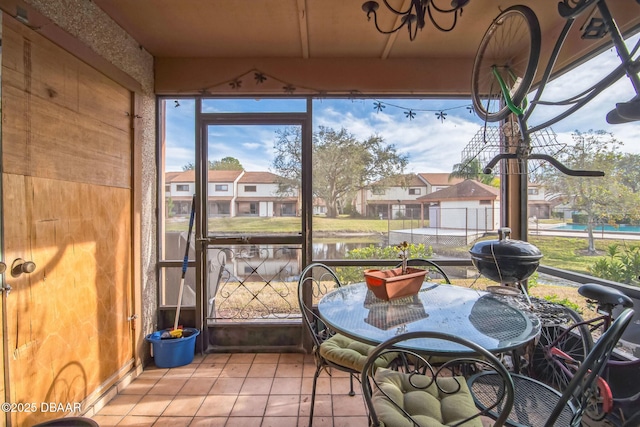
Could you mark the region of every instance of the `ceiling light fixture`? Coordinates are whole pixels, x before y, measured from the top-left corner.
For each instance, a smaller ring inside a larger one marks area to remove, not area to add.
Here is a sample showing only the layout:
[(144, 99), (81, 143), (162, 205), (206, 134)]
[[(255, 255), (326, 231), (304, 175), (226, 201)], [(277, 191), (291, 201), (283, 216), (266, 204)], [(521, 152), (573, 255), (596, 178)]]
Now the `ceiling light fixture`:
[[(462, 14), (462, 8), (468, 4), (469, 0), (451, 0), (451, 4), (450, 8), (441, 8), (436, 5), (434, 0), (412, 0), (408, 9), (404, 10), (398, 10), (391, 6), (387, 0), (383, 0), (384, 5), (392, 12), (397, 15), (401, 16), (400, 24), (394, 29), (387, 31), (381, 29), (378, 24), (377, 19), (377, 10), (379, 7), (379, 3), (375, 1), (367, 1), (363, 3), (362, 8), (367, 14), (368, 20), (371, 20), (372, 13), (376, 29), (381, 33), (386, 34), (390, 34), (395, 32), (406, 26), (409, 33), (409, 37), (412, 42), (415, 39), (418, 29), (422, 30), (425, 24), (425, 15), (428, 15), (430, 22), (439, 30), (445, 32), (453, 30), (456, 25), (458, 16)], [(453, 14), (453, 21), (450, 27), (444, 27), (437, 23), (434, 17), (434, 12), (441, 14)]]

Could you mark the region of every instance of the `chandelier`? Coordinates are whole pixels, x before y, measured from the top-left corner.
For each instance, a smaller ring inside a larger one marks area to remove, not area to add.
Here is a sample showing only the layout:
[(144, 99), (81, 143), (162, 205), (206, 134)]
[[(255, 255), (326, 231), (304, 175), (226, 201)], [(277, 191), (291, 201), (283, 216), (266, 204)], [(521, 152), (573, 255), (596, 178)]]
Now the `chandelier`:
[[(366, 12), (368, 20), (371, 20), (372, 13), (376, 29), (381, 33), (386, 34), (390, 34), (395, 32), (406, 26), (409, 33), (409, 37), (412, 42), (415, 39), (418, 29), (422, 30), (425, 24), (425, 15), (428, 15), (430, 21), (438, 30), (446, 32), (453, 30), (457, 22), (457, 17), (462, 15), (462, 9), (470, 0), (451, 0), (451, 4), (450, 8), (442, 8), (437, 6), (434, 0), (411, 0), (410, 6), (405, 10), (398, 10), (391, 6), (387, 0), (383, 0), (385, 6), (392, 12), (397, 15), (402, 16), (399, 25), (394, 29), (387, 31), (381, 29), (378, 24), (377, 19), (377, 10), (380, 4), (376, 1), (367, 1), (362, 5), (362, 9)], [(439, 24), (434, 17), (434, 13), (441, 14), (453, 14), (453, 19), (450, 27), (445, 27)]]

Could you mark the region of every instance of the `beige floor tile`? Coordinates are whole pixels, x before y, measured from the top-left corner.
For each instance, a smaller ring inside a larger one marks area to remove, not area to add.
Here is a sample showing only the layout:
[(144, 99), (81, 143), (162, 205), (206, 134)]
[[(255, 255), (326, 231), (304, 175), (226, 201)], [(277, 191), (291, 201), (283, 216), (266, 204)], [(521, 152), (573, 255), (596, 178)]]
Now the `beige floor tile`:
[(269, 396), (267, 395), (240, 395), (237, 399), (231, 412), (230, 417), (263, 417)]
[(200, 396), (192, 396), (183, 395), (179, 396), (176, 396), (169, 404), (161, 416), (186, 416), (193, 417), (195, 415), (205, 399), (204, 395)]
[(203, 396), (207, 395), (213, 386), (216, 381), (216, 378), (200, 377), (193, 377), (188, 379), (182, 388), (179, 392), (179, 395), (199, 395)]
[(300, 397), (298, 394), (294, 395), (272, 395), (269, 396), (265, 413), (265, 417), (282, 417), (287, 416), (298, 417), (300, 402)]
[(116, 396), (108, 402), (108, 404), (99, 411), (97, 415), (118, 415), (122, 416), (127, 415), (140, 400), (142, 397), (142, 395), (125, 395), (121, 394)]
[[(331, 383), (330, 378), (322, 377), (318, 377), (316, 385), (316, 394), (331, 394)], [(313, 377), (310, 378), (306, 377), (302, 379), (301, 393), (306, 394), (311, 394), (313, 386)]]
[(196, 415), (196, 417), (228, 417), (235, 403), (237, 396), (233, 395), (210, 395), (205, 398)]
[(229, 359), (228, 363), (237, 364), (249, 364), (253, 363), (254, 360), (256, 355), (255, 353), (235, 353), (237, 354), (232, 354), (230, 358)]
[(215, 363), (203, 362), (197, 367), (192, 376), (193, 377), (210, 377), (217, 378), (223, 370), (225, 363)]
[(187, 378), (162, 378), (149, 390), (148, 394), (154, 394), (171, 395), (175, 396), (187, 382)]
[(186, 365), (188, 366), (178, 367), (171, 369), (165, 374), (164, 378), (173, 377), (191, 377), (196, 370), (199, 365)]
[[(311, 364), (312, 363), (305, 363), (303, 366), (303, 376), (306, 377), (312, 377), (315, 375), (316, 367), (315, 363)], [(321, 374), (322, 375), (327, 375), (323, 370)]]
[(244, 382), (240, 391), (240, 395), (268, 395), (271, 391), (273, 380), (273, 378), (246, 378)]
[[(332, 400), (330, 395), (316, 395), (314, 409), (314, 416), (325, 416), (330, 417), (333, 415)], [(311, 395), (301, 395), (301, 399), (299, 415), (302, 417), (308, 417), (310, 413), (311, 401)]]
[(277, 369), (275, 373), (275, 377), (302, 377), (303, 367), (302, 363), (278, 363)]
[(364, 400), (361, 395), (349, 396), (347, 394), (339, 395), (334, 394), (332, 396), (333, 415), (337, 417), (342, 416), (358, 416), (367, 414)]
[[(314, 416), (313, 423), (313, 427), (333, 427), (333, 421), (332, 417)], [(309, 424), (307, 417), (300, 417), (299, 420), (298, 427), (307, 427)]]
[(260, 427), (262, 424), (262, 417), (230, 417), (224, 427)]
[(137, 377), (140, 378), (159, 378), (164, 376), (169, 370), (168, 368), (158, 368), (153, 365), (146, 367), (144, 371)]
[(117, 426), (138, 427), (148, 427), (153, 425), (157, 419), (157, 417), (147, 416), (125, 416), (122, 420)]
[(227, 417), (194, 417), (189, 427), (224, 427), (227, 421)]
[(274, 363), (264, 363), (258, 364), (254, 363), (251, 367), (248, 372), (247, 377), (252, 377), (256, 378), (263, 377), (267, 377), (271, 378), (275, 376), (276, 370), (278, 368), (278, 364)]
[(356, 416), (352, 417), (333, 417), (333, 427), (368, 427), (369, 420), (367, 416)]
[(219, 377), (224, 378), (242, 378), (246, 377), (248, 372), (251, 367), (251, 364), (236, 364), (229, 362), (224, 367), (220, 373)]
[(278, 363), (280, 357), (280, 353), (257, 353), (255, 357), (253, 362), (254, 364), (271, 363)]
[(142, 398), (129, 413), (129, 415), (142, 416), (160, 416), (171, 402), (174, 396), (164, 395), (154, 395), (150, 394), (142, 397)]
[[(332, 377), (330, 381), (331, 383), (331, 393), (335, 395), (345, 394), (345, 395), (349, 393), (351, 388), (350, 385), (350, 381), (349, 377)], [(356, 395), (360, 395), (362, 394), (360, 382), (354, 378), (353, 381), (353, 390)]]
[(279, 359), (279, 363), (300, 363), (300, 364), (304, 362), (304, 354), (300, 353), (282, 353)]
[(205, 358), (208, 355), (204, 354), (196, 353), (191, 364), (198, 364), (202, 362)]
[(110, 427), (115, 426), (122, 420), (123, 416), (119, 415), (96, 415), (90, 418), (97, 422), (100, 427)]
[(143, 377), (138, 377), (131, 382), (125, 389), (120, 392), (120, 394), (137, 394), (141, 395), (145, 394), (150, 391), (153, 386), (157, 383), (160, 377), (149, 377), (141, 378)]
[(239, 394), (243, 384), (245, 378), (218, 378), (212, 387), (210, 391), (211, 394), (231, 394), (235, 395)]
[(216, 362), (221, 363), (226, 363), (232, 355), (228, 353), (212, 353), (207, 355), (206, 355), (202, 363), (212, 363)]
[(264, 417), (261, 427), (296, 427), (298, 422), (298, 417)]
[(301, 391), (301, 386), (302, 378), (274, 378), (272, 387), (271, 392), (272, 395), (281, 395), (294, 394), (298, 395)]
[(153, 427), (189, 427), (194, 417), (180, 416), (164, 416), (164, 415), (158, 419), (153, 425)]

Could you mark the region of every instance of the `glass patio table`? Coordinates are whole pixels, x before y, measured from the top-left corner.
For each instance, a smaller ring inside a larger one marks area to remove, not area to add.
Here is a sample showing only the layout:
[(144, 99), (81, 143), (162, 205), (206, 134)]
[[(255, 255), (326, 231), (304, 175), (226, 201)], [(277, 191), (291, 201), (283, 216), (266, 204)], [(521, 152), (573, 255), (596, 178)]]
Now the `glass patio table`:
[[(379, 299), (362, 283), (343, 286), (328, 293), (320, 300), (317, 306), (320, 318), (332, 329), (353, 339), (373, 345), (378, 344), (400, 333), (415, 331), (435, 331), (447, 333), (468, 339), (494, 353), (501, 353), (523, 347), (535, 340), (541, 329), (541, 322), (534, 314), (508, 304), (506, 299), (497, 297), (488, 292), (458, 286), (425, 282), (416, 295), (386, 301)], [(420, 352), (434, 355), (453, 356), (463, 355), (469, 351), (455, 343), (430, 339), (410, 340), (405, 346)]]

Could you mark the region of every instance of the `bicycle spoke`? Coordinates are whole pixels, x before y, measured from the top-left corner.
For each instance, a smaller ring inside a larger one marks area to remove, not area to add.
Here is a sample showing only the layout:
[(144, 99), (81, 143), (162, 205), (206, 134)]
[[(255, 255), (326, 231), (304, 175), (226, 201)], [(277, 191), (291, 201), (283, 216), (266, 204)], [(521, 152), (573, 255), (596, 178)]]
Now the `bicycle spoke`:
[[(538, 21), (534, 13), (528, 7), (520, 6), (514, 6), (502, 12), (487, 31), (481, 43), (475, 58), (472, 76), (472, 94), (475, 109), (479, 116), (490, 122), (502, 120), (511, 112), (505, 100), (506, 96), (519, 108), (529, 89), (536, 71), (540, 48), (540, 30)], [(500, 83), (504, 85), (504, 94)]]
[(581, 324), (582, 318), (576, 313), (569, 309), (564, 309), (569, 319), (566, 324), (547, 324), (542, 327), (540, 339), (534, 350), (531, 366), (532, 376), (558, 390), (563, 391), (571, 380), (572, 375), (578, 368), (580, 363), (586, 356), (592, 347), (589, 329), (585, 324)]

